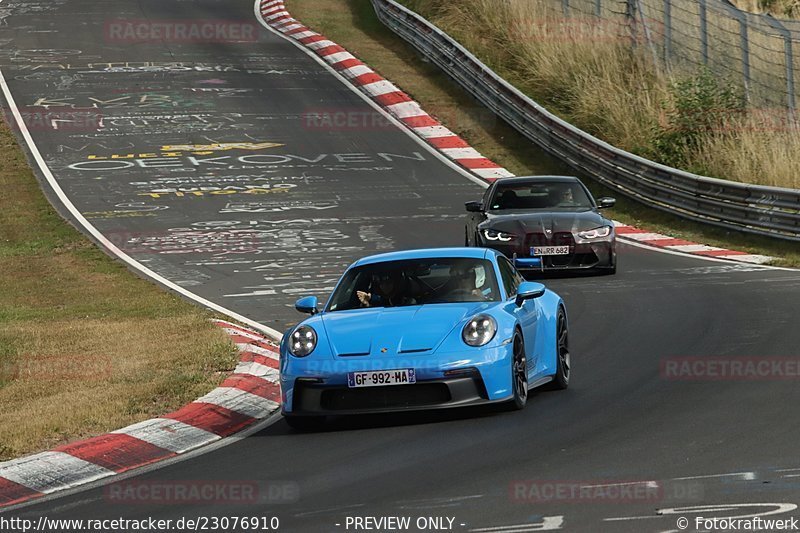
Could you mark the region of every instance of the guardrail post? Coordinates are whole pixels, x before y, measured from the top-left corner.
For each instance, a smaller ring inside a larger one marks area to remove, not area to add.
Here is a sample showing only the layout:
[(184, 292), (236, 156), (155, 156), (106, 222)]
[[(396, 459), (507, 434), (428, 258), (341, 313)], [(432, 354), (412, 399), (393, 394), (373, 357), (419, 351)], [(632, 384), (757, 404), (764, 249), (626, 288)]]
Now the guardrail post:
[(779, 21), (767, 13), (765, 18), (773, 28), (775, 28), (782, 36), (784, 43), (784, 54), (786, 85), (786, 95), (788, 111), (788, 119), (792, 125), (795, 121), (795, 105), (796, 103), (794, 89), (792, 36), (790, 31)]
[(739, 21), (740, 31), (740, 42), (742, 63), (744, 96), (746, 101), (750, 103), (750, 55), (749, 44), (748, 25), (746, 20), (743, 16)]
[(749, 22), (746, 14), (728, 0), (722, 0), (721, 5), (725, 7), (728, 13), (732, 18), (737, 20), (739, 27), (741, 61), (742, 71), (742, 84), (745, 101), (749, 104), (751, 100), (750, 89), (751, 81), (750, 66), (749, 31)]
[(601, 18), (602, 14), (602, 0), (595, 0), (594, 7), (595, 15), (597, 18)]
[(664, 0), (664, 58), (669, 68), (670, 59), (672, 55), (672, 0)]
[(704, 65), (708, 65), (708, 41), (707, 18), (707, 4), (706, 0), (699, 0), (699, 11), (700, 27), (701, 49), (702, 60)]
[(652, 64), (657, 71), (660, 71), (658, 55), (655, 47), (653, 41), (648, 23), (645, 17), (645, 10), (641, 0), (636, 0), (638, 8), (638, 12), (641, 22), (646, 44), (651, 51), (654, 63)]
[(637, 3), (636, 0), (626, 0), (626, 7), (625, 16), (629, 26), (631, 35), (631, 46), (635, 47), (637, 43), (637, 20), (636, 7)]
[[(690, 219), (736, 231), (769, 236), (800, 243), (800, 190), (771, 187), (708, 178), (658, 164), (609, 145), (559, 119), (501, 78), (455, 41), (419, 16), (393, 0), (372, 0), (380, 20), (438, 66), (477, 99), (532, 141), (578, 170), (589, 174), (600, 183), (641, 203)], [(626, 16), (634, 36), (640, 31), (648, 32), (647, 24), (638, 18), (636, 3), (643, 0), (626, 0)], [(794, 82), (789, 61), (787, 83), (790, 90), (792, 114), (794, 110)], [(793, 51), (790, 44), (783, 49), (790, 62)], [(772, 29), (787, 29), (780, 24)], [(752, 25), (753, 19), (748, 16), (747, 22)]]
[(563, 0), (561, 1), (562, 7), (562, 11), (564, 18), (569, 17), (570, 8), (569, 4), (569, 0)]

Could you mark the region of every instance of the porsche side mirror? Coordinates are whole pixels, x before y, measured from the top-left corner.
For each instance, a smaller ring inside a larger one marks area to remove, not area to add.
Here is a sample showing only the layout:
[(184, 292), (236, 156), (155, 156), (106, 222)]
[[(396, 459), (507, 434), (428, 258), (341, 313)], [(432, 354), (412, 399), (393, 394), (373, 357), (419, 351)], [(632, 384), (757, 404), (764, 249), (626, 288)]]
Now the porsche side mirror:
[(302, 313), (307, 313), (313, 315), (318, 312), (317, 306), (318, 300), (316, 296), (307, 296), (297, 300), (295, 304), (295, 309)]
[(465, 203), (466, 211), (471, 212), (482, 212), (483, 208), (481, 202), (477, 201), (471, 201)]
[(546, 288), (543, 284), (536, 282), (521, 282), (518, 288), (515, 304), (519, 307), (527, 300), (541, 297), (545, 292)]
[(605, 208), (609, 208), (613, 207), (616, 203), (616, 199), (611, 197), (602, 197), (598, 199), (598, 208), (602, 209)]

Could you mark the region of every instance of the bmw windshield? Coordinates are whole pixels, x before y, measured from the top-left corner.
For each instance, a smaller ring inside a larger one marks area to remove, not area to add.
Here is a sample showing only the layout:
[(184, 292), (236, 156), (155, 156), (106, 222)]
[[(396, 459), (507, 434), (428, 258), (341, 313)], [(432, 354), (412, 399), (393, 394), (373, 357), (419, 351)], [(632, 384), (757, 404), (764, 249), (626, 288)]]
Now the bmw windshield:
[(485, 259), (465, 258), (432, 258), (411, 260), (379, 262), (352, 268), (345, 275), (330, 299), (327, 311), (337, 311), (370, 307), (393, 307), (445, 303), (499, 301), (500, 297), (497, 281), (491, 262)]
[(571, 181), (560, 181), (546, 182), (538, 181), (534, 182), (511, 183), (499, 185), (488, 207), (491, 211), (514, 210), (559, 209), (590, 209), (594, 207), (594, 203), (584, 188), (579, 182)]

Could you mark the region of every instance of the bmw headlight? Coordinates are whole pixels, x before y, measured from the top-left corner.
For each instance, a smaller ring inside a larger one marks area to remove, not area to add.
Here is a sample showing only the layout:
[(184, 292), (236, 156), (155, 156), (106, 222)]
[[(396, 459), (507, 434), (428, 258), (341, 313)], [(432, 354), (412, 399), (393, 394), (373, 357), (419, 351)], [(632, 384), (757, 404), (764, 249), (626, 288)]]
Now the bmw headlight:
[(482, 346), (490, 342), (495, 335), (497, 330), (497, 324), (494, 318), (488, 315), (480, 314), (471, 318), (464, 327), (462, 333), (462, 339), (467, 345), (477, 347)]
[(315, 349), (317, 342), (317, 335), (314, 329), (309, 326), (304, 325), (295, 329), (290, 336), (288, 344), (289, 350), (295, 357), (304, 357), (309, 355)]
[(483, 234), (486, 239), (490, 241), (500, 241), (507, 242), (513, 240), (515, 236), (514, 234), (500, 231), (492, 229), (484, 229)]
[(595, 228), (588, 230), (579, 232), (578, 235), (580, 238), (589, 240), (592, 239), (607, 237), (611, 232), (612, 228), (609, 226), (603, 226)]

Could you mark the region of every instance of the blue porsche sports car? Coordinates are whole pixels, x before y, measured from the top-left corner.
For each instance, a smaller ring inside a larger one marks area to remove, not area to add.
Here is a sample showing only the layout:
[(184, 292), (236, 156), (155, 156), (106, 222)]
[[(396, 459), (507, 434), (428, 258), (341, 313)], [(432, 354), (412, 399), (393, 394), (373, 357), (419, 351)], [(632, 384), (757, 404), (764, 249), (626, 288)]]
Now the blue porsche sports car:
[(346, 270), (321, 313), (314, 295), (296, 301), (297, 310), (312, 315), (285, 334), (280, 347), (280, 375), (283, 396), (282, 409), (289, 425), (304, 430), (320, 423), (326, 415), (400, 411), (463, 406), (493, 402), (506, 402), (514, 409), (525, 407), (529, 389), (549, 382), (553, 388), (567, 388), (570, 377), (567, 315), (562, 299), (539, 283), (526, 281), (503, 254), (487, 248), (440, 248), (387, 253), (360, 259)]

